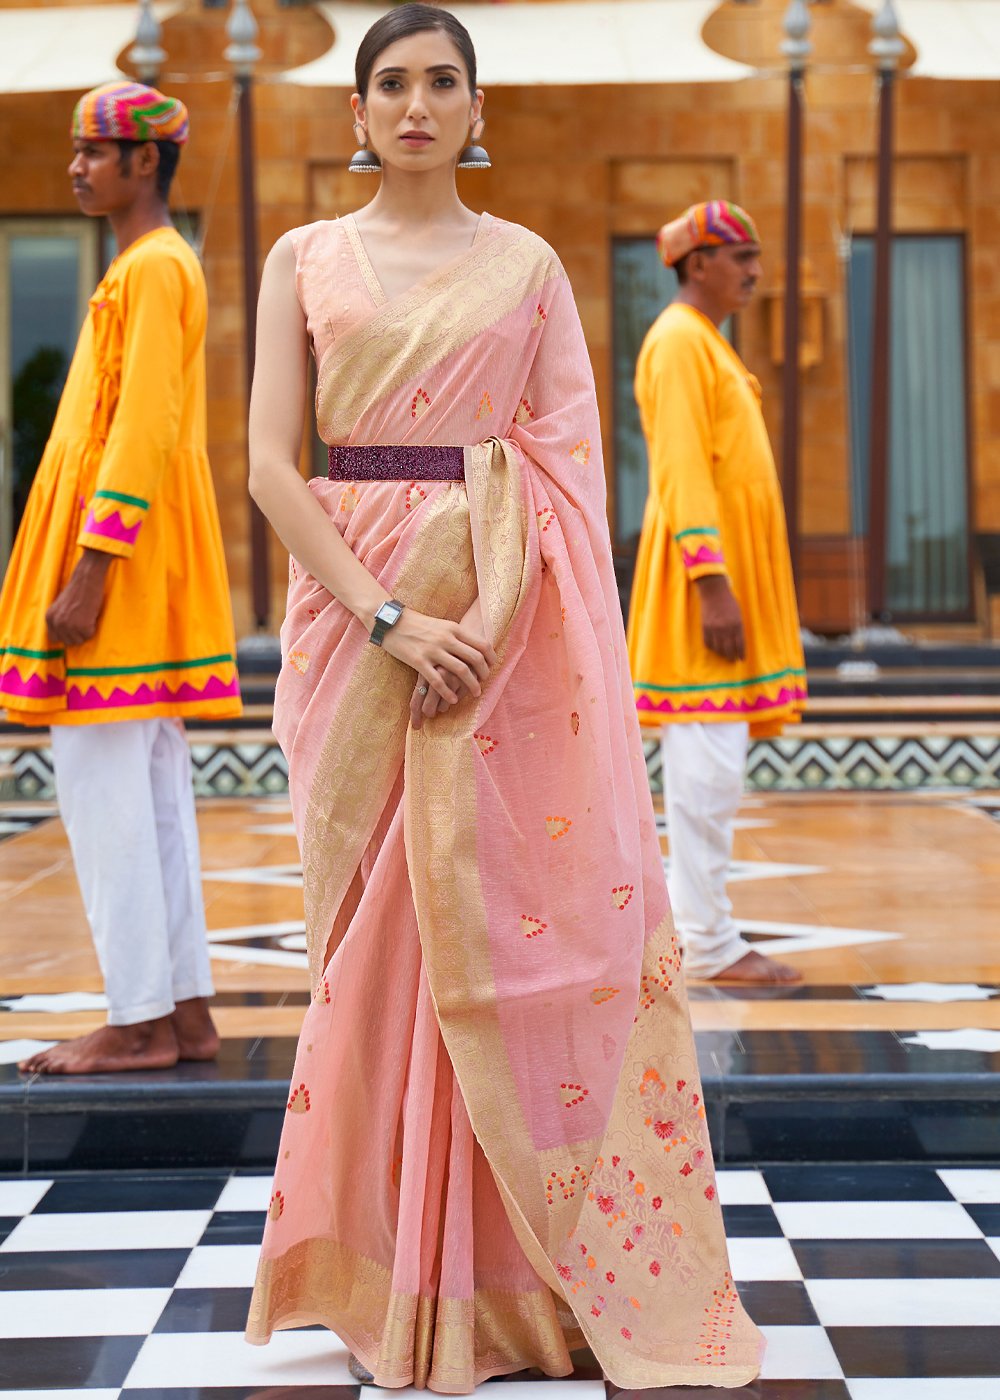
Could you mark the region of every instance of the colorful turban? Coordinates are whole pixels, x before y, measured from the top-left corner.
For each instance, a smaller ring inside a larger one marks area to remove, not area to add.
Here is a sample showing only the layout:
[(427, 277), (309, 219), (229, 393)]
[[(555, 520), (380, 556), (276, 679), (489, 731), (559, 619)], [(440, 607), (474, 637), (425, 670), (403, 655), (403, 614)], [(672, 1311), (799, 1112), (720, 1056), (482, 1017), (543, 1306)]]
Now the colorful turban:
[(166, 96), (154, 88), (137, 83), (123, 80), (97, 87), (82, 97), (74, 109), (71, 131), (73, 139), (88, 140), (166, 141), (182, 144), (188, 140), (189, 125), (187, 108), (177, 99)]
[(716, 200), (693, 206), (678, 218), (664, 225), (657, 234), (657, 246), (664, 264), (670, 268), (697, 248), (721, 246), (726, 244), (759, 243), (759, 236), (752, 218), (736, 204), (723, 200)]

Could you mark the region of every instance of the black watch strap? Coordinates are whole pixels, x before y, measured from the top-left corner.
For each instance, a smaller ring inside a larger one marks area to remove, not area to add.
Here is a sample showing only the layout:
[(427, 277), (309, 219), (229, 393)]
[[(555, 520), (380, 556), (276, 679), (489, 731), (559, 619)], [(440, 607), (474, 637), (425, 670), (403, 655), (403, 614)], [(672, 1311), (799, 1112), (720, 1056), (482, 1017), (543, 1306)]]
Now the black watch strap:
[(381, 646), (386, 634), (398, 621), (404, 609), (404, 605), (395, 598), (380, 606), (375, 615), (374, 625), (369, 639), (375, 646)]

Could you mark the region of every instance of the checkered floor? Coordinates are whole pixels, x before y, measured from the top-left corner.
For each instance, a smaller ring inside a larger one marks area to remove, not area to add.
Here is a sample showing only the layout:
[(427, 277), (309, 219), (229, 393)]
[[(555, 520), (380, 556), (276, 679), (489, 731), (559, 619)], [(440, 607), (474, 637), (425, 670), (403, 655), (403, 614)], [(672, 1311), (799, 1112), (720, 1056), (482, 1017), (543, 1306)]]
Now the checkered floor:
[[(270, 1184), (267, 1176), (191, 1173), (0, 1180), (0, 1400), (16, 1397), (105, 1400), (249, 1400), (251, 1396), (299, 1400), (322, 1387), (323, 1400), (351, 1400), (356, 1394), (339, 1341), (319, 1328), (280, 1333), (268, 1348), (251, 1348), (241, 1339)], [(795, 1166), (719, 1173), (734, 1271), (748, 1308), (769, 1338), (763, 1379), (751, 1392), (759, 1400), (1000, 1400), (1000, 1169), (933, 1169), (929, 1167)], [(601, 1382), (571, 1380), (490, 1384), (489, 1400), (575, 1400), (604, 1400)], [(662, 1394), (720, 1394), (691, 1389)]]

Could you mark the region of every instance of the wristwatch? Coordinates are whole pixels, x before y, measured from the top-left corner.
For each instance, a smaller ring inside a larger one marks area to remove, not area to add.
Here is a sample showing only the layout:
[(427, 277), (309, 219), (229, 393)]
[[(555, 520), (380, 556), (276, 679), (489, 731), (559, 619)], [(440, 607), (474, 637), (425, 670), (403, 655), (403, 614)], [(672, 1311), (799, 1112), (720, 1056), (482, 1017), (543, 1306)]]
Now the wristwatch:
[(394, 599), (381, 605), (375, 615), (374, 626), (369, 639), (375, 646), (381, 646), (386, 634), (398, 621), (404, 609), (404, 604)]

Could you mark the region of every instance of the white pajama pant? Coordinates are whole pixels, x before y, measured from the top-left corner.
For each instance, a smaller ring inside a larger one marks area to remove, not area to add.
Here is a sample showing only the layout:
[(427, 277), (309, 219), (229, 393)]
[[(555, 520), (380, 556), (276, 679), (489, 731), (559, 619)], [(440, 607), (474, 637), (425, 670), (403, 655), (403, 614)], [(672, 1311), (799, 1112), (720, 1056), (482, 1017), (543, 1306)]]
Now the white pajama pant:
[(693, 978), (712, 978), (741, 959), (749, 948), (732, 916), (732, 906), (726, 891), (726, 878), (732, 851), (734, 823), (742, 795), (749, 737), (748, 723), (682, 723), (665, 726), (660, 735), (670, 854), (669, 890), (675, 923), (685, 951), (685, 974)]
[(189, 749), (181, 724), (169, 718), (101, 723), (76, 727), (52, 727), (51, 740), (59, 807), (71, 847), (78, 880), (105, 983), (111, 1025), (129, 1025), (170, 1015), (177, 1002), (213, 995), (201, 883), (201, 868)]

